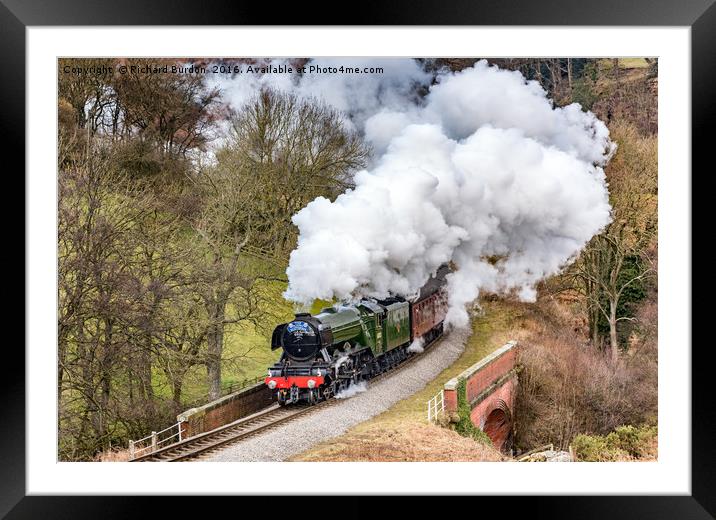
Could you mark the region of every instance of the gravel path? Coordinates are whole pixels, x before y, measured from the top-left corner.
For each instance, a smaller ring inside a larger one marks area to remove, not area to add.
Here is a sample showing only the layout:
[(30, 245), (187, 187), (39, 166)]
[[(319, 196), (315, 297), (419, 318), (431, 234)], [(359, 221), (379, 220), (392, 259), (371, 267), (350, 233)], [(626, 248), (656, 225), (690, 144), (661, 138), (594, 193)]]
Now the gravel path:
[(386, 410), (397, 402), (410, 396), (423, 388), (461, 355), (469, 333), (469, 329), (452, 332), (411, 364), (380, 381), (369, 385), (368, 390), (346, 399), (341, 399), (338, 404), (297, 419), (264, 433), (232, 445), (200, 460), (205, 461), (281, 461), (310, 448), (318, 443), (342, 434), (349, 428)]

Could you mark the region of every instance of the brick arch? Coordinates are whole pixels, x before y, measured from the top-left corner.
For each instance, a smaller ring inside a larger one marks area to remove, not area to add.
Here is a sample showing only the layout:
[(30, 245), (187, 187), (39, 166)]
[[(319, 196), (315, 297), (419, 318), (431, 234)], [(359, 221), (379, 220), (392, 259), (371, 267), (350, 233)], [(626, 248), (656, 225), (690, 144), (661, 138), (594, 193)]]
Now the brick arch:
[(454, 423), (460, 421), (462, 412), (460, 402), (466, 403), (469, 407), (469, 416), (473, 424), (487, 433), (495, 446), (502, 451), (511, 451), (515, 420), (512, 412), (517, 391), (519, 366), (517, 362), (517, 342), (511, 341), (443, 385), (445, 408)]
[(496, 447), (502, 451), (509, 451), (512, 446), (512, 437), (514, 420), (513, 409), (516, 392), (517, 377), (515, 373), (504, 379), (499, 385), (492, 385), (482, 394), (482, 399), (476, 400), (470, 414), (472, 423), (487, 433)]
[(491, 440), (496, 448), (502, 451), (510, 449), (512, 441), (512, 415), (508, 405), (503, 399), (497, 399), (492, 408), (484, 417), (484, 421), (481, 427)]

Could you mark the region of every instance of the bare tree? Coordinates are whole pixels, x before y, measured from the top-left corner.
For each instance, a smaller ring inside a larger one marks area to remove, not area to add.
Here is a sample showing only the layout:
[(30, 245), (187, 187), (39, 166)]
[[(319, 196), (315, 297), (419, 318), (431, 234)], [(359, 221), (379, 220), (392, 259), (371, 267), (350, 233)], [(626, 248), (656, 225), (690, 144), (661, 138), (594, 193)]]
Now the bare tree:
[(155, 146), (162, 156), (169, 155), (181, 156), (191, 149), (204, 147), (210, 137), (209, 131), (215, 120), (216, 115), (213, 109), (218, 101), (219, 89), (208, 89), (204, 83), (204, 76), (196, 74), (149, 74), (142, 72), (142, 68), (177, 64), (178, 60), (167, 59), (163, 60), (134, 59), (124, 61), (128, 67), (127, 73), (118, 75), (113, 79), (113, 85), (121, 111), (122, 128), (125, 135), (132, 135)]
[(201, 297), (208, 318), (206, 363), (210, 398), (218, 398), (221, 388), (222, 358), (226, 327), (245, 322), (259, 325), (270, 317), (263, 302), (267, 297), (266, 284), (279, 279), (276, 273), (243, 254), (247, 246), (257, 246), (278, 256), (292, 246), (295, 234), (291, 221), (291, 216), (318, 195), (334, 196), (352, 184), (351, 171), (362, 165), (368, 152), (359, 137), (346, 129), (339, 114), (320, 103), (310, 100), (304, 101), (290, 95), (267, 90), (262, 92), (233, 116), (231, 135), (225, 147), (217, 154), (218, 164), (196, 177), (196, 184), (203, 195), (204, 205), (200, 213), (188, 220), (200, 239), (197, 248), (204, 260), (202, 269), (197, 269), (197, 290)]
[[(598, 341), (598, 330), (597, 326), (599, 314), (603, 315), (609, 326), (609, 342), (612, 358), (616, 360), (619, 354), (619, 345), (617, 333), (617, 325), (621, 321), (634, 319), (627, 316), (618, 316), (617, 311), (624, 291), (634, 284), (650, 275), (654, 271), (647, 256), (637, 256), (645, 252), (629, 245), (630, 240), (626, 237), (631, 233), (624, 221), (611, 224), (608, 231), (594, 238), (590, 244), (582, 259), (577, 265), (577, 276), (581, 278), (590, 314), (590, 326), (593, 330), (593, 340)], [(631, 257), (639, 258), (635, 274), (624, 276), (626, 261)]]
[[(629, 316), (619, 316), (617, 310), (626, 289), (654, 274), (655, 252), (654, 244), (657, 232), (657, 151), (655, 138), (640, 136), (635, 127), (625, 124), (612, 125), (612, 133), (619, 146), (617, 153), (610, 163), (607, 172), (609, 182), (613, 221), (603, 233), (593, 238), (574, 266), (573, 274), (577, 283), (576, 287), (586, 296), (592, 341), (598, 342), (599, 333), (597, 329), (599, 314), (603, 315), (609, 326), (609, 341), (612, 357), (616, 359), (619, 353), (617, 326), (620, 321), (631, 320)], [(631, 258), (634, 269), (628, 272), (625, 268)]]
[[(116, 105), (116, 98), (115, 93), (111, 87), (113, 59), (94, 58), (76, 59), (58, 59), (58, 92), (59, 98), (65, 100), (72, 108), (76, 125), (81, 129), (86, 129), (92, 134), (96, 133), (103, 125), (106, 116)], [(76, 69), (93, 70), (97, 73), (77, 73)]]
[(290, 218), (309, 202), (319, 196), (332, 198), (352, 185), (352, 174), (365, 164), (369, 151), (360, 136), (346, 128), (341, 115), (321, 102), (311, 99), (303, 100), (291, 95), (265, 89), (232, 117), (232, 131), (227, 145), (217, 156), (220, 165), (225, 168), (239, 169), (259, 180), (263, 188), (257, 193), (259, 208), (253, 223), (260, 232), (261, 246), (275, 249), (279, 255), (293, 248), (294, 229)]
[(59, 271), (58, 345), (58, 387), (61, 410), (81, 409), (83, 413), (75, 415), (77, 432), (75, 437), (86, 445), (78, 450), (90, 449), (108, 444), (114, 433), (113, 397), (113, 379), (116, 370), (125, 365), (125, 357), (128, 353), (127, 318), (134, 313), (134, 301), (128, 290), (133, 284), (132, 262), (127, 260), (134, 255), (132, 229), (136, 222), (142, 220), (147, 210), (146, 199), (138, 189), (123, 184), (110, 154), (101, 149), (93, 149), (60, 172), (59, 181), (58, 243)]
[[(192, 289), (191, 268), (196, 258), (181, 246), (179, 219), (168, 212), (159, 210), (153, 193), (118, 169), (112, 149), (95, 144), (87, 153), (62, 160), (59, 174), (58, 237), (59, 274), (58, 339), (58, 392), (60, 415), (60, 445), (63, 458), (86, 458), (131, 434), (140, 433), (164, 424), (180, 405), (181, 379), (191, 365), (203, 361), (203, 333), (192, 334), (207, 321), (194, 313), (190, 306), (181, 304)], [(165, 405), (166, 399), (155, 394), (154, 367), (173, 369), (171, 383), (179, 388), (172, 407)], [(181, 351), (182, 355), (165, 360), (167, 351)]]
[(260, 321), (269, 317), (261, 304), (266, 297), (266, 291), (261, 290), (262, 282), (273, 278), (260, 267), (255, 267), (253, 260), (242, 254), (243, 249), (255, 235), (254, 221), (259, 214), (262, 187), (255, 177), (221, 168), (214, 168), (203, 175), (195, 182), (206, 198), (201, 212), (189, 222), (199, 239), (193, 247), (198, 258), (193, 275), (195, 290), (200, 297), (207, 315), (206, 341), (207, 349), (205, 362), (209, 386), (209, 399), (216, 399), (221, 393), (221, 366), (226, 326), (246, 322), (258, 325)]

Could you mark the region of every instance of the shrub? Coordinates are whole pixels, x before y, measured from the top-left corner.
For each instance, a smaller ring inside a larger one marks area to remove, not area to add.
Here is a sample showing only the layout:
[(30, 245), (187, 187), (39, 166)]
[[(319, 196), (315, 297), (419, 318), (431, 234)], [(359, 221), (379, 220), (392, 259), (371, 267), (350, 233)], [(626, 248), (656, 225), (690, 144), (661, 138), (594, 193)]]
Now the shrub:
[(609, 445), (627, 453), (635, 458), (641, 458), (649, 455), (652, 450), (652, 444), (657, 435), (657, 427), (647, 425), (640, 427), (636, 427), (628, 425), (619, 427), (607, 435), (607, 441)]
[(583, 434), (579, 434), (574, 438), (572, 446), (577, 456), (577, 460), (584, 461), (611, 461), (618, 460), (623, 454), (613, 447), (609, 445), (606, 438), (602, 436), (592, 436)]
[(640, 427), (625, 425), (619, 427), (605, 436), (580, 434), (574, 437), (572, 445), (579, 461), (608, 461), (641, 459), (655, 457), (656, 453), (654, 449), (657, 435), (657, 427), (645, 425)]
[[(518, 448), (528, 450), (536, 446), (552, 443), (565, 450), (576, 435), (580, 433), (606, 435), (623, 425), (636, 424), (652, 424), (656, 423), (657, 391), (656, 334), (646, 330), (639, 330), (639, 337), (630, 342), (630, 351), (615, 362), (562, 323), (550, 323), (547, 319), (539, 320), (533, 316), (530, 320), (538, 324), (521, 343), (520, 362), (524, 367), (520, 375), (515, 414), (518, 422), (516, 444)], [(633, 436), (629, 428), (617, 431), (621, 445), (628, 446)], [(656, 327), (655, 320), (649, 327)]]

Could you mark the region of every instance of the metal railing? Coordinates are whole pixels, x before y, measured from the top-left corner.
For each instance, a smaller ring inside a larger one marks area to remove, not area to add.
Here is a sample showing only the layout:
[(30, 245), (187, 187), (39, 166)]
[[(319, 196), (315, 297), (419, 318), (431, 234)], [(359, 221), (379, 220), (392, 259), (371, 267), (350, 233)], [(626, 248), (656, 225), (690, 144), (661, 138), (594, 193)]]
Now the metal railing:
[[(130, 440), (129, 444), (130, 460), (158, 450), (172, 444), (182, 442), (181, 421), (167, 428), (158, 432), (153, 432), (149, 435), (136, 441)], [(220, 398), (242, 389), (258, 383), (264, 380), (264, 376), (258, 376), (258, 377), (247, 379), (229, 384), (222, 387)], [(193, 408), (207, 403), (205, 399), (200, 399), (187, 404), (187, 408)]]
[(439, 416), (444, 413), (445, 409), (444, 390), (442, 390), (427, 402), (427, 417), (429, 422), (436, 422)]
[(131, 460), (156, 451), (169, 445), (182, 441), (181, 421), (177, 423), (159, 432), (153, 432), (148, 436), (136, 441), (129, 440), (129, 454)]

